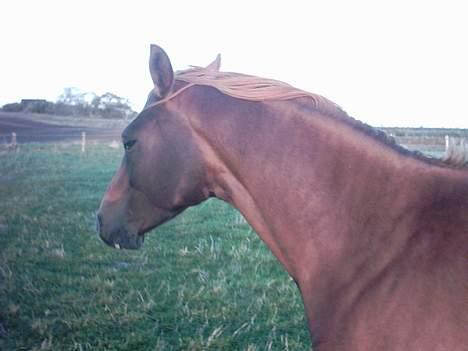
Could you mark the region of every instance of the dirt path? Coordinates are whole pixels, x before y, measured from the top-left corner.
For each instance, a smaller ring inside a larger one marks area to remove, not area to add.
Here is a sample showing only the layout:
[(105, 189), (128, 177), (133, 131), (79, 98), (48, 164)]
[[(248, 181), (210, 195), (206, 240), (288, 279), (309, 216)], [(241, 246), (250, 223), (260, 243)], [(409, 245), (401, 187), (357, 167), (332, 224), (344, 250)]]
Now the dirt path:
[[(54, 123), (46, 120), (41, 122), (40, 115), (32, 115), (24, 113), (14, 113), (0, 112), (0, 143), (9, 142), (11, 138), (11, 133), (14, 132), (17, 134), (17, 143), (42, 142), (71, 141), (81, 139), (81, 132), (86, 132), (87, 139), (92, 140), (100, 140), (105, 141), (116, 140), (120, 140), (120, 134), (124, 127), (124, 123), (120, 126), (114, 126), (110, 128), (105, 128), (101, 126), (78, 126)], [(73, 117), (69, 117), (71, 124), (73, 123)]]

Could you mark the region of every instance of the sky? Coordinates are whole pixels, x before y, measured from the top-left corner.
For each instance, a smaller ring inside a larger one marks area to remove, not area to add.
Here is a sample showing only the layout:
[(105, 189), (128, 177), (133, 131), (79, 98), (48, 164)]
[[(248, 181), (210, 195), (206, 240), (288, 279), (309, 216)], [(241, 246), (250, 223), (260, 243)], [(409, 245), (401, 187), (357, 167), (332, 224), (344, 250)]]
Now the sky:
[(149, 43), (162, 46), (171, 58), (174, 69), (183, 69), (191, 65), (207, 65), (219, 52), (222, 57), (221, 70), (244, 73), (281, 80), (299, 88), (325, 96), (335, 102), (355, 118), (374, 126), (390, 126), (468, 128), (468, 6), (464, 0), (424, 1), (415, 0), (369, 1), (360, 0), (288, 1), (261, 0), (213, 1), (204, 0), (100, 1), (5, 0), (0, 3), (0, 105), (26, 98), (43, 98), (54, 101), (67, 86), (102, 94), (108, 91), (129, 99), (136, 110), (141, 110), (152, 84), (148, 71)]

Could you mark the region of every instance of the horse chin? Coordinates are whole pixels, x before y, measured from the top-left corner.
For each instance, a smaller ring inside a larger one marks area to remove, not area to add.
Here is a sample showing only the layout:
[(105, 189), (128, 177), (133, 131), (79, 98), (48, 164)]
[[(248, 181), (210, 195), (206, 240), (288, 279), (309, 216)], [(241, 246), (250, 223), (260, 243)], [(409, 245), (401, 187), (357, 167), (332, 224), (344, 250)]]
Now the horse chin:
[(125, 231), (118, 231), (111, 234), (109, 238), (101, 236), (102, 241), (103, 241), (108, 245), (113, 247), (117, 249), (129, 249), (133, 250), (140, 249), (144, 241), (144, 234), (132, 234)]
[(119, 248), (118, 246), (119, 246), (124, 249), (131, 249), (136, 250), (141, 248), (143, 244), (144, 240), (144, 236), (142, 235), (136, 235), (138, 236), (133, 236), (128, 238), (128, 239), (123, 241), (122, 244), (120, 244), (114, 245), (115, 248)]

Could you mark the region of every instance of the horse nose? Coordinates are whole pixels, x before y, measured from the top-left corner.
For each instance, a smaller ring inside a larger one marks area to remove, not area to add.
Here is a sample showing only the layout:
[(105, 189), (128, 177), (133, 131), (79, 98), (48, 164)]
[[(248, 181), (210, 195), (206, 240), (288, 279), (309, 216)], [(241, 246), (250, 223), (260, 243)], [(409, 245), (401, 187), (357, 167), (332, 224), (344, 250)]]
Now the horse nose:
[(99, 235), (101, 233), (102, 223), (102, 215), (99, 213), (97, 213), (96, 216), (96, 231)]

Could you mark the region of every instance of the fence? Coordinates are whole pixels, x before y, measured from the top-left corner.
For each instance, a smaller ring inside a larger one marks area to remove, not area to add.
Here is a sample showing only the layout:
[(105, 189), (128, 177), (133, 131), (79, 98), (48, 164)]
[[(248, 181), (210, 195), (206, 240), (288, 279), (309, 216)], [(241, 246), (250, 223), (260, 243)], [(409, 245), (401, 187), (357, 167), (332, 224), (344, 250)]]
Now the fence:
[[(13, 151), (17, 151), (19, 143), (29, 143), (34, 142), (45, 143), (62, 142), (80, 144), (82, 153), (86, 152), (86, 145), (89, 140), (105, 142), (111, 142), (110, 146), (116, 148), (121, 144), (117, 141), (121, 138), (118, 132), (109, 132), (105, 133), (93, 131), (89, 132), (83, 131), (79, 132), (75, 130), (64, 133), (55, 133), (51, 134), (45, 133), (30, 133), (18, 134), (14, 131), (9, 134), (0, 134), (0, 143), (6, 146), (7, 150)], [(423, 136), (394, 136), (397, 142), (400, 144), (413, 149), (423, 148), (428, 151), (433, 148), (445, 153), (445, 157), (461, 147), (468, 150), (468, 143), (466, 143), (464, 138), (446, 135), (432, 136)]]
[(97, 142), (111, 142), (110, 146), (116, 148), (121, 144), (117, 141), (120, 139), (120, 135), (114, 132), (106, 133), (89, 132), (83, 131), (79, 132), (73, 131), (75, 132), (61, 133), (63, 134), (57, 133), (50, 134), (44, 133), (26, 133), (22, 134), (14, 132), (7, 134), (0, 134), (0, 142), (8, 151), (18, 151), (20, 144), (31, 143), (69, 143), (80, 144), (82, 153), (86, 152), (87, 145), (90, 141)]

